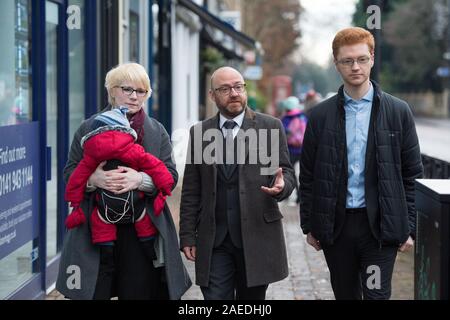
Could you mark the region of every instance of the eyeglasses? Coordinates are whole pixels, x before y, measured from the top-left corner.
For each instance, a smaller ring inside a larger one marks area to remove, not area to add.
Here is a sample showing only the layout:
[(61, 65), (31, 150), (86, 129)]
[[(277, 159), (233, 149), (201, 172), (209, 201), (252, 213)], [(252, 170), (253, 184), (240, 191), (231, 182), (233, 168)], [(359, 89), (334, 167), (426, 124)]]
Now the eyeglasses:
[(214, 89), (214, 91), (218, 91), (221, 95), (229, 95), (230, 93), (233, 88), (236, 93), (240, 94), (246, 91), (245, 90), (246, 84), (244, 83), (240, 83), (242, 84), (237, 84), (233, 86), (224, 86)]
[[(149, 91), (141, 89), (133, 89), (132, 87), (122, 86), (117, 86), (121, 88), (123, 93), (129, 96), (130, 96), (135, 92), (138, 97), (142, 97), (146, 96), (146, 95)], [(150, 95), (152, 91), (150, 89)]]
[(356, 58), (358, 59), (354, 59), (348, 58), (337, 61), (342, 65), (348, 67), (352, 67), (356, 61), (358, 64), (359, 65), (364, 65), (368, 63), (371, 59), (371, 58), (367, 56), (363, 56), (361, 57)]

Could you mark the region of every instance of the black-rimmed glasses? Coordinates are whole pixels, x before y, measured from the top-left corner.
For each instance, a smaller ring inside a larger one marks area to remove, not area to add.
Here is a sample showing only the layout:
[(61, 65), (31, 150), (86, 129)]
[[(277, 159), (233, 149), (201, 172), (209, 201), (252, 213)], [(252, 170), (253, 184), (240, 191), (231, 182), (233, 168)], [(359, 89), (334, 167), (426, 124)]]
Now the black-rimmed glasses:
[(233, 86), (224, 86), (214, 89), (214, 91), (218, 91), (221, 95), (229, 95), (230, 93), (233, 88), (236, 93), (240, 94), (244, 92), (245, 92), (246, 83), (241, 83)]
[[(117, 86), (121, 88), (123, 93), (129, 96), (130, 96), (135, 92), (138, 97), (142, 97), (146, 96), (149, 91), (141, 89), (135, 89), (131, 87), (125, 86)], [(151, 95), (151, 91), (150, 89), (150, 93)]]
[(347, 67), (352, 67), (356, 61), (358, 64), (359, 65), (364, 65), (368, 63), (371, 59), (369, 56), (361, 56), (356, 59), (346, 58), (338, 61), (338, 63), (339, 63)]

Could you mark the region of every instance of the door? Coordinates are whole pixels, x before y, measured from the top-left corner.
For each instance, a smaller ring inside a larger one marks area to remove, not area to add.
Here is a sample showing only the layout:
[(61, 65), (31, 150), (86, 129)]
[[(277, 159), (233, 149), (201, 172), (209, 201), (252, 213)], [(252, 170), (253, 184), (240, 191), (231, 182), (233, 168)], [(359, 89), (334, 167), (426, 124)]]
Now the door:
[(64, 193), (63, 170), (67, 158), (68, 148), (68, 65), (67, 31), (65, 17), (66, 1), (52, 1), (46, 0), (45, 28), (46, 54), (46, 113), (45, 117), (46, 123), (47, 157), (46, 208), (45, 216), (46, 220), (46, 259), (47, 263), (46, 278), (47, 289), (56, 279), (58, 263), (58, 254), (61, 249), (64, 230), (64, 221), (67, 211), (67, 205), (64, 200)]

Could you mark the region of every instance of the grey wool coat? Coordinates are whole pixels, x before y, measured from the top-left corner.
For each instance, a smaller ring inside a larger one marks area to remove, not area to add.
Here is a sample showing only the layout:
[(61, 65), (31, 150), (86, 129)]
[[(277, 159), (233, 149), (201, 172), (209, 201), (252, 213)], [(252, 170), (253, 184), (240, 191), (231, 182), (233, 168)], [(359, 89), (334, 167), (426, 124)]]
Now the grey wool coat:
[[(282, 223), (282, 216), (277, 203), (290, 195), (295, 186), (296, 182), (294, 171), (290, 163), (285, 134), (281, 121), (271, 116), (255, 112), (246, 107), (244, 120), (236, 139), (240, 139), (245, 145), (245, 163), (238, 162), (239, 186), (239, 201), (241, 216), (241, 228), (247, 285), (249, 287), (267, 284), (281, 280), (288, 275), (288, 269), (286, 249)], [(204, 161), (203, 156), (200, 162), (194, 160), (201, 150), (202, 154), (211, 148), (209, 141), (199, 141), (198, 136), (195, 132), (204, 132), (209, 129), (219, 129), (219, 114), (194, 126), (190, 129), (190, 138), (187, 161), (184, 174), (180, 213), (180, 247), (196, 246), (196, 283), (201, 286), (209, 286), (210, 264), (215, 236), (215, 216), (217, 173), (217, 164)], [(269, 145), (269, 153), (279, 157), (279, 166), (283, 171), (285, 186), (282, 192), (275, 197), (269, 196), (261, 190), (261, 186), (271, 186), (274, 180), (274, 175), (262, 175), (260, 169), (264, 167), (269, 167), (271, 163), (262, 165), (260, 161), (249, 161), (249, 154), (254, 155), (260, 152), (258, 144), (251, 143), (242, 133), (252, 128), (258, 132), (262, 129), (275, 129), (279, 134), (276, 142), (279, 146), (279, 152)], [(197, 148), (200, 142), (201, 149)]]
[[(93, 298), (99, 267), (100, 258), (98, 246), (92, 245), (89, 227), (87, 223), (78, 227), (68, 230), (64, 240), (56, 286), (57, 290), (70, 299), (80, 299), (89, 300)], [(162, 239), (166, 277), (170, 299), (179, 299), (188, 290), (192, 283), (182, 261), (178, 245), (177, 234), (171, 214), (166, 204), (163, 214), (155, 217), (152, 208), (152, 201), (147, 201), (147, 210)], [(178, 177), (172, 158), (172, 147), (167, 133), (163, 126), (154, 119), (147, 117), (144, 123), (144, 139), (143, 146), (145, 150), (162, 160), (172, 175), (176, 184)], [(82, 157), (82, 151), (79, 140), (89, 131), (89, 123), (95, 116), (83, 122), (75, 134), (64, 173), (64, 177), (67, 182), (70, 175)], [(84, 213), (92, 212), (93, 196), (86, 192), (85, 200), (80, 204)], [(73, 280), (74, 267), (81, 272), (80, 285), (74, 288)]]

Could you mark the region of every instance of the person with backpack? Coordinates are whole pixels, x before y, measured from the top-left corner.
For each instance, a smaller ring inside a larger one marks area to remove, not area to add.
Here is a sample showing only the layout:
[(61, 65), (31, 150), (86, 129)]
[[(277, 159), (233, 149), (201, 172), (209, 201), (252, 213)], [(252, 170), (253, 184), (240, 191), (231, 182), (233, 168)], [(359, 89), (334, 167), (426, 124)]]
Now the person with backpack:
[[(305, 115), (303, 105), (300, 103), (298, 98), (294, 96), (290, 96), (281, 102), (281, 106), (285, 111), (285, 113), (281, 120), (285, 129), (290, 159), (293, 168), (297, 162), (300, 162), (301, 150), (302, 152), (303, 139), (306, 128), (307, 122), (307, 116)], [(299, 191), (299, 187), (296, 185), (297, 198), (295, 202), (299, 203), (300, 197)]]
[[(135, 131), (130, 126), (126, 116), (128, 108), (120, 107), (102, 113), (94, 118), (90, 132), (81, 139), (81, 146), (83, 150), (83, 158), (78, 164), (67, 183), (65, 197), (74, 209), (66, 219), (66, 227), (70, 229), (78, 226), (86, 222), (85, 214), (79, 206), (83, 199), (88, 179), (100, 163), (105, 161), (104, 170), (121, 169), (121, 166), (128, 166), (145, 173), (151, 177), (158, 193), (153, 204), (154, 212), (156, 216), (160, 215), (164, 207), (166, 197), (171, 195), (171, 188), (175, 182), (163, 162), (144, 150), (142, 146), (135, 143), (137, 136)], [(97, 187), (96, 205), (89, 214), (91, 224), (92, 240), (94, 244), (111, 247), (117, 238), (117, 224), (130, 223), (134, 224), (137, 236), (141, 243), (147, 256), (152, 260), (156, 259), (156, 254), (154, 248), (154, 242), (157, 232), (148, 214), (146, 215), (144, 193), (141, 191), (135, 192), (131, 190), (121, 194), (117, 194)], [(109, 261), (113, 260), (112, 247), (108, 252), (110, 256)]]
[[(75, 183), (72, 191), (81, 193), (68, 194), (68, 198), (75, 206), (77, 210), (69, 215), (67, 226), (79, 225), (67, 230), (61, 253), (56, 289), (67, 298), (75, 300), (102, 300), (116, 297), (120, 300), (147, 300), (164, 299), (179, 300), (192, 284), (181, 257), (175, 225), (169, 208), (165, 203), (164, 198), (176, 184), (178, 176), (172, 157), (172, 147), (169, 136), (162, 124), (145, 113), (145, 103), (151, 95), (150, 79), (144, 67), (136, 63), (123, 63), (108, 71), (105, 80), (109, 105), (82, 123), (75, 133), (64, 171), (64, 180), (70, 186)], [(101, 221), (98, 211), (108, 214), (101, 219), (114, 221), (122, 217), (131, 220), (139, 220), (141, 212), (146, 212), (141, 223), (122, 223), (114, 225), (114, 231), (107, 234), (114, 237), (100, 240), (114, 240), (114, 245), (93, 245), (94, 228), (93, 220)], [(153, 255), (151, 242), (146, 241), (153, 234), (156, 238), (154, 246), (157, 259), (149, 258), (149, 253)], [(140, 226), (150, 229), (150, 220), (155, 230), (141, 232), (137, 230)], [(104, 125), (116, 123), (120, 124), (114, 131)], [(128, 108), (125, 119), (120, 110), (122, 106)], [(128, 206), (135, 210), (136, 216), (129, 214)], [(77, 224), (80, 217), (86, 222)], [(105, 143), (105, 137), (109, 139), (112, 143)], [(77, 174), (81, 169), (84, 175)], [(104, 152), (107, 157), (100, 156)], [(112, 205), (114, 212), (109, 210)], [(161, 188), (165, 189), (161, 195)], [(113, 204), (114, 197), (117, 202)]]

